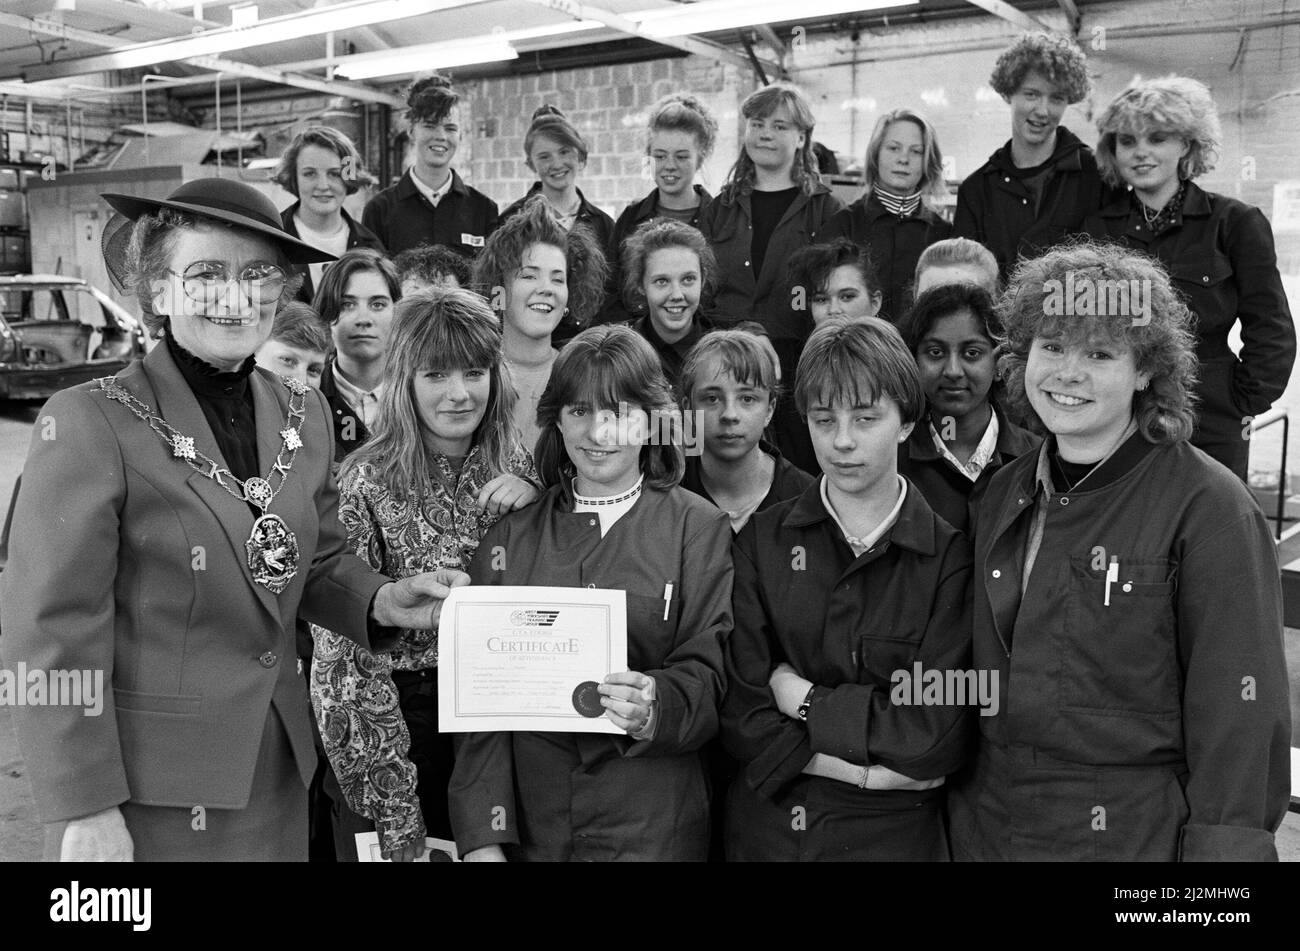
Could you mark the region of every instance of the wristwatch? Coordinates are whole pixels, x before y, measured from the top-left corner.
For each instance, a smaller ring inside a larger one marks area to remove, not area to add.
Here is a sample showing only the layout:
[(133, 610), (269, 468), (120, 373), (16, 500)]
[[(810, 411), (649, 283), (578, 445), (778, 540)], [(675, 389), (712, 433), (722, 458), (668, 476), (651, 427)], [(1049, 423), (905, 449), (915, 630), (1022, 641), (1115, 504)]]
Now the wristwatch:
[(816, 687), (812, 686), (809, 690), (805, 697), (798, 707), (796, 713), (797, 718), (802, 722), (806, 722), (808, 713), (811, 705)]

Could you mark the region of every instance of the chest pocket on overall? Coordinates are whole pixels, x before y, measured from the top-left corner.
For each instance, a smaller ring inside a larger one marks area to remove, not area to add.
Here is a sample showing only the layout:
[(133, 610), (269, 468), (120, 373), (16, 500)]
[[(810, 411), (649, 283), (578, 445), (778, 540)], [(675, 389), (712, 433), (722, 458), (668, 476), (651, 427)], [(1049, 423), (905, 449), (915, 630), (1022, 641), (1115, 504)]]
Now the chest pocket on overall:
[(1166, 560), (1128, 558), (1115, 551), (1119, 571), (1108, 580), (1107, 568), (1096, 569), (1091, 556), (1073, 556), (1069, 567), (1067, 614), (1059, 634), (1060, 687), (1062, 706), (1087, 709), (1112, 715), (1129, 713), (1150, 716), (1178, 715), (1180, 707), (1180, 676), (1176, 648), (1176, 567)]
[(626, 597), (629, 669), (641, 671), (660, 667), (675, 645), (679, 607), (678, 602), (678, 590), (681, 585), (674, 585), (672, 600), (667, 603), (667, 619), (665, 620), (665, 601), (663, 597), (651, 597), (628, 592)]

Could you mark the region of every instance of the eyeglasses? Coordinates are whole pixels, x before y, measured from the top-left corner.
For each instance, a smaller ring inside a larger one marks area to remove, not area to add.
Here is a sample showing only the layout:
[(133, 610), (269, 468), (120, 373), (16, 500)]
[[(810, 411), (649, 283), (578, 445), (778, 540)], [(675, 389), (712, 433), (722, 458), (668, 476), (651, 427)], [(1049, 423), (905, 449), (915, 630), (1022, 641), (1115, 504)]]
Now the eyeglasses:
[(168, 273), (180, 278), (187, 298), (197, 303), (216, 304), (225, 298), (232, 280), (237, 282), (240, 292), (254, 304), (269, 302), (279, 298), (287, 282), (287, 276), (283, 269), (273, 264), (259, 262), (247, 265), (232, 279), (229, 265), (219, 261), (200, 261), (189, 264), (182, 273), (168, 268)]

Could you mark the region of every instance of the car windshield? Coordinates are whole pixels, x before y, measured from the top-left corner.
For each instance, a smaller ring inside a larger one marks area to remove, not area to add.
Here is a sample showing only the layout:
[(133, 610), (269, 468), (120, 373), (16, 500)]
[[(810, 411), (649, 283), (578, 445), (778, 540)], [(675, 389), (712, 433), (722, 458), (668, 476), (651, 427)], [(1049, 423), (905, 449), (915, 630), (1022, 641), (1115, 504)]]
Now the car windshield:
[(110, 323), (103, 307), (87, 289), (73, 286), (48, 288), (20, 287), (0, 288), (0, 315), (10, 324), (38, 321), (70, 320), (101, 328)]

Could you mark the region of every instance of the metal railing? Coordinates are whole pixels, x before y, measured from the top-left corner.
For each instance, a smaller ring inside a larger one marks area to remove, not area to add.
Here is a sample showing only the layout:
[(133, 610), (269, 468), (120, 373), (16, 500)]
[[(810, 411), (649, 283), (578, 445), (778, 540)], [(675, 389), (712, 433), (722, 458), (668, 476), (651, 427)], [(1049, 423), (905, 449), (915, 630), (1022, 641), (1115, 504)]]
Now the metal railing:
[(1285, 520), (1286, 488), (1288, 478), (1287, 463), (1289, 436), (1289, 413), (1285, 408), (1275, 407), (1251, 420), (1251, 432), (1252, 436), (1261, 430), (1278, 422), (1282, 422), (1281, 462), (1277, 489), (1276, 524), (1276, 537), (1281, 542), (1283, 531), (1283, 525)]

